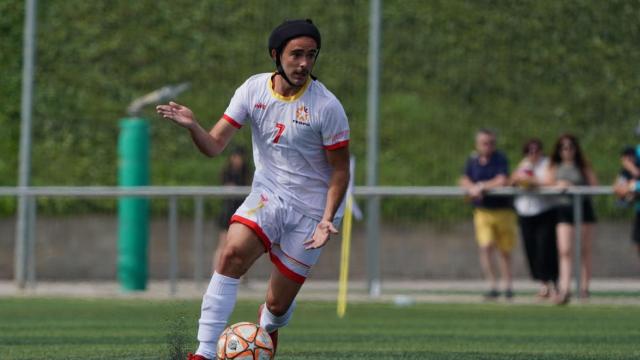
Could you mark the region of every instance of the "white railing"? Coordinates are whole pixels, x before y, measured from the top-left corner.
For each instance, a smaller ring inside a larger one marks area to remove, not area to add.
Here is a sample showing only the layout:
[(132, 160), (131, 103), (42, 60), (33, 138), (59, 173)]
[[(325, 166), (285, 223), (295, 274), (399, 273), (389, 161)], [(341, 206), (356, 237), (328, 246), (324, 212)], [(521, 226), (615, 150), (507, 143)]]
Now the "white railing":
[[(234, 186), (150, 186), (128, 187), (88, 186), (83, 187), (63, 186), (47, 186), (45, 187), (0, 187), (0, 196), (37, 196), (72, 197), (83, 197), (90, 198), (127, 196), (160, 197), (178, 196), (187, 197), (203, 196), (212, 197), (224, 197), (245, 195), (249, 193), (250, 187)], [(354, 195), (360, 197), (378, 196), (383, 197), (411, 196), (430, 197), (449, 197), (462, 196), (466, 193), (462, 188), (455, 186), (355, 186)], [(563, 191), (547, 188), (542, 188), (535, 191), (536, 194), (552, 195), (565, 194), (598, 195), (612, 195), (612, 188), (608, 186), (576, 186)], [(491, 190), (491, 193), (507, 195), (514, 195), (528, 193), (518, 188), (508, 187)]]
[[(203, 254), (204, 197), (216, 197), (220, 198), (244, 196), (249, 193), (251, 187), (231, 186), (155, 186), (133, 187), (109, 187), (99, 186), (79, 187), (49, 186), (47, 187), (0, 187), (0, 196), (11, 197), (26, 197), (29, 221), (27, 231), (16, 236), (15, 281), (17, 287), (24, 288), (28, 283), (35, 284), (35, 247), (34, 230), (36, 214), (35, 199), (40, 197), (109, 198), (129, 197), (164, 198), (168, 199), (169, 266), (170, 293), (174, 295), (177, 291), (178, 263), (178, 235), (177, 198), (182, 197), (194, 198), (194, 254)], [(387, 197), (461, 197), (466, 194), (462, 188), (454, 186), (378, 186), (374, 187), (356, 186), (354, 190), (354, 196), (369, 199)], [(574, 222), (578, 225), (582, 223), (582, 197), (590, 195), (610, 195), (614, 192), (610, 186), (579, 186), (561, 190), (546, 188), (537, 189), (533, 192), (511, 187), (506, 187), (492, 190), (491, 194), (514, 195), (532, 193), (550, 196), (564, 194), (573, 196)], [(575, 238), (575, 253), (574, 270), (576, 287), (580, 287), (580, 267), (581, 227), (576, 225)], [(194, 281), (201, 282), (203, 278), (203, 264), (200, 256), (194, 256)], [(375, 265), (373, 270), (369, 270), (368, 284), (380, 284), (379, 268)], [(380, 260), (368, 258), (367, 263), (377, 264)], [(371, 295), (377, 295), (377, 290), (369, 289)], [(368, 239), (368, 243), (379, 244), (379, 242)]]

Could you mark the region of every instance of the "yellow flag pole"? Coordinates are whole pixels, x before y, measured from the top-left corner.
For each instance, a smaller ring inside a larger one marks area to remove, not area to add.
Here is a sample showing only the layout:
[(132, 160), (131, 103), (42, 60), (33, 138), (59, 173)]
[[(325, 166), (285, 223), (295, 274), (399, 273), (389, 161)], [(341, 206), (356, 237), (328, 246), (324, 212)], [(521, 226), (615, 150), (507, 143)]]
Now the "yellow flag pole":
[(353, 196), (349, 193), (346, 200), (344, 215), (343, 232), (342, 236), (341, 259), (340, 264), (339, 287), (337, 305), (337, 314), (339, 318), (343, 318), (346, 312), (347, 300), (348, 277), (349, 265), (350, 251), (352, 216)]

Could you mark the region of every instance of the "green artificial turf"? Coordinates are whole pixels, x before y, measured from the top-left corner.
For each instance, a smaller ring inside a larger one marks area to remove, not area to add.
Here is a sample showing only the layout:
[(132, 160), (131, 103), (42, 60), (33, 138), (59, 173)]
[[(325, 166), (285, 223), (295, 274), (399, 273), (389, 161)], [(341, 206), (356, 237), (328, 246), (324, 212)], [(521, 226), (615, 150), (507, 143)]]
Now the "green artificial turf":
[[(420, 304), (404, 307), (381, 303), (350, 304), (345, 319), (338, 319), (335, 314), (335, 303), (300, 302), (292, 322), (280, 334), (279, 359), (538, 359), (640, 359), (640, 306), (624, 306), (583, 305), (560, 307), (541, 305), (488, 304)], [(179, 359), (195, 348), (199, 301), (100, 300), (60, 299), (30, 299), (15, 298), (0, 300), (0, 360), (49, 359)], [(255, 321), (258, 302), (240, 301), (230, 321)]]

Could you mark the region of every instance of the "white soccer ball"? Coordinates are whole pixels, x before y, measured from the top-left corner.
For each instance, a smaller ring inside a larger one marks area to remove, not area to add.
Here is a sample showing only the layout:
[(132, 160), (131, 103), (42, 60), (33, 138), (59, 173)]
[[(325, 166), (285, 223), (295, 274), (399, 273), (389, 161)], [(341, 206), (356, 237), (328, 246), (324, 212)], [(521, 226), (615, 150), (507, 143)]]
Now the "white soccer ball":
[(221, 335), (217, 344), (217, 360), (225, 360), (229, 359), (238, 360), (269, 360), (273, 359), (273, 344), (270, 335), (263, 329), (254, 323), (246, 322), (241, 322), (232, 325), (226, 328)]

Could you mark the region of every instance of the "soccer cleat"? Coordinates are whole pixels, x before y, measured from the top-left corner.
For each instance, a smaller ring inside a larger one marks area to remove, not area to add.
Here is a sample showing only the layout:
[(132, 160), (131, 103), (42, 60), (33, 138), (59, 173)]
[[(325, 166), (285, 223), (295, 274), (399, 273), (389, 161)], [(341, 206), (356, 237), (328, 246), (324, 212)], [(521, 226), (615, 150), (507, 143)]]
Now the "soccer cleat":
[(200, 355), (189, 353), (188, 354), (187, 360), (210, 360)]
[[(278, 330), (276, 330), (268, 334), (272, 337), (271, 338), (273, 346), (273, 355), (275, 356), (276, 351), (277, 347), (278, 337)], [(260, 325), (260, 321), (264, 305), (265, 304), (261, 304), (259, 307), (258, 314), (258, 325)]]

